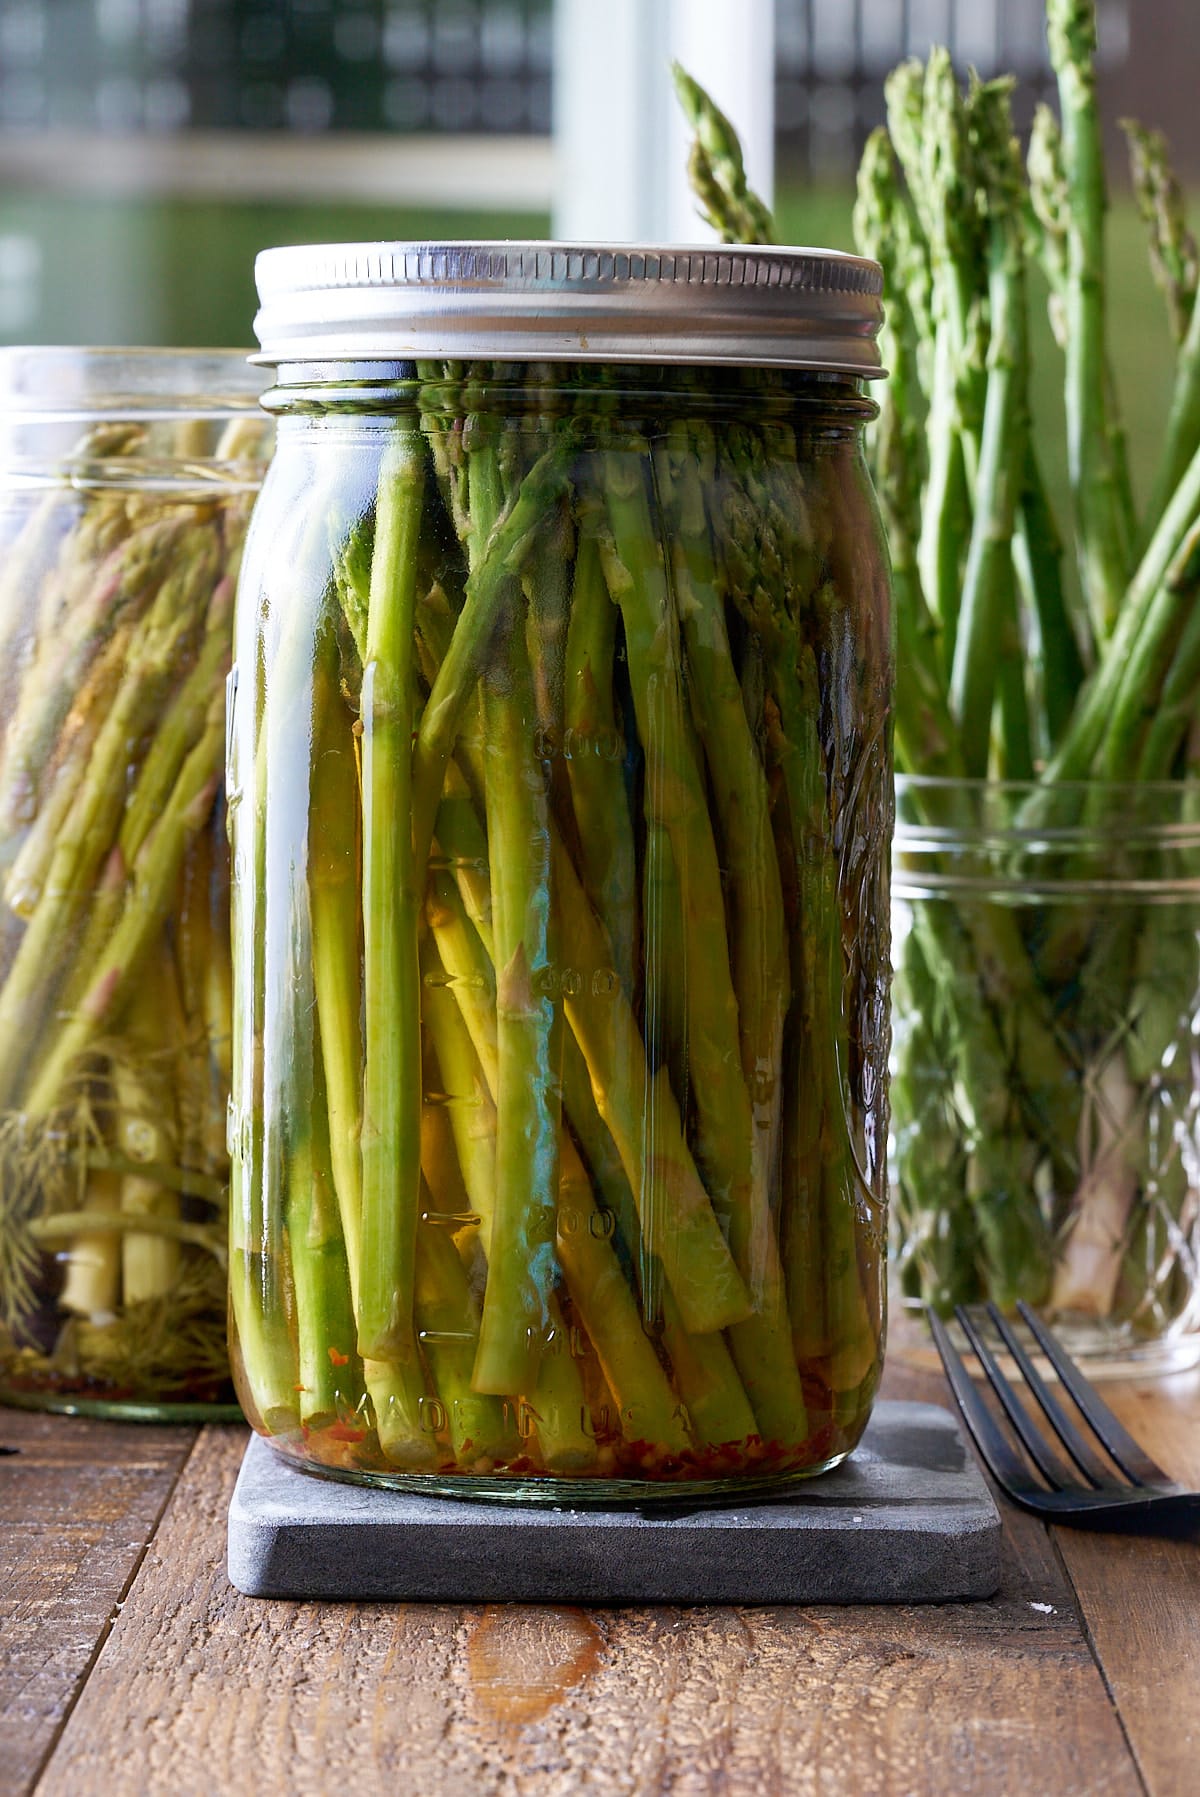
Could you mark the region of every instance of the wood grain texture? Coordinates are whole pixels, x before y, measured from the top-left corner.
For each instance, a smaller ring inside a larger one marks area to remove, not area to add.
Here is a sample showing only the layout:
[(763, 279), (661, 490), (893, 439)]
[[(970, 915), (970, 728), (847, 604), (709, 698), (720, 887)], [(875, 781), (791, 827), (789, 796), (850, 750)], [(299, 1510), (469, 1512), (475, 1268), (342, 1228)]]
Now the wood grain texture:
[[(1095, 1651), (1115, 1701), (1150, 1797), (1177, 1797), (1198, 1787), (1200, 1776), (1200, 1543), (1135, 1539), (1056, 1529), (1055, 1539), (1076, 1590)], [(1146, 1385), (1130, 1382), (1105, 1387), (1105, 1400), (1168, 1473), (1200, 1490), (1200, 1371)]]
[[(1200, 1755), (1200, 1544), (1108, 1535), (1059, 1527), (1046, 1531), (1033, 1518), (1021, 1517), (999, 1499), (1009, 1540), (1023, 1539), (1025, 1552), (1037, 1551), (1029, 1531), (1044, 1533), (1068, 1574), (1082, 1621), (1150, 1797), (1179, 1797), (1198, 1788)], [(1199, 1369), (1150, 1381), (1126, 1378), (1105, 1382), (1100, 1389), (1105, 1402), (1171, 1477), (1200, 1490), (1200, 1373)], [(894, 1331), (894, 1352), (883, 1383), (889, 1394), (950, 1401), (924, 1332), (903, 1316)]]
[(117, 1609), (197, 1433), (194, 1428), (157, 1429), (0, 1409), (0, 1490), (0, 1792), (23, 1793), (33, 1782)]
[(1002, 1593), (991, 1603), (930, 1608), (565, 1610), (539, 1606), (313, 1605), (242, 1599), (223, 1573), (224, 1517), (243, 1446), (241, 1431), (206, 1430), (39, 1787), (38, 1797), (266, 1796), (378, 1788), (435, 1797), (504, 1792), (519, 1797), (565, 1797), (570, 1792), (715, 1794), (902, 1793), (1054, 1791), (1057, 1797), (1122, 1797), (1141, 1788), (1057, 1562), (1040, 1525), (1012, 1530)]

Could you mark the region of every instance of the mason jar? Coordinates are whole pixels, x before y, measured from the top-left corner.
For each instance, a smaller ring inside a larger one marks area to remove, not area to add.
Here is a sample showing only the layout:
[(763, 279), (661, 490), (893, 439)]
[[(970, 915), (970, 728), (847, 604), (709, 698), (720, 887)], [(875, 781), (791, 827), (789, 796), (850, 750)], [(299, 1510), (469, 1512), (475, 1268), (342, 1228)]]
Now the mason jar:
[(228, 786), (234, 856), (234, 1048), (230, 1270), (236, 1376), (245, 1414), (282, 1454), (346, 1478), (499, 1499), (603, 1502), (760, 1489), (837, 1464), (860, 1437), (879, 1378), (883, 1323), (892, 667), (886, 554), (860, 444), (880, 316), (878, 268), (843, 255), (791, 250), (684, 252), (515, 245), (289, 248), (259, 257), (261, 360), (274, 365), (278, 450), (252, 521), (238, 603)]
[(898, 780), (895, 868), (894, 1213), (897, 1276), (904, 1299), (950, 1314), (955, 1306), (990, 1301), (1011, 1314), (1022, 1301), (1041, 1313), (1092, 1375), (1173, 1371), (1200, 1361), (1200, 792), (1194, 779), (1136, 785), (967, 781), (906, 776)]
[(0, 1403), (102, 1415), (175, 1418), (235, 1413), (225, 1339), (228, 1162), (225, 1141), (229, 1064), (228, 860), (223, 797), (224, 689), (231, 655), (233, 594), (246, 524), (272, 431), (256, 404), (263, 379), (240, 352), (22, 348), (0, 352), (0, 1213)]

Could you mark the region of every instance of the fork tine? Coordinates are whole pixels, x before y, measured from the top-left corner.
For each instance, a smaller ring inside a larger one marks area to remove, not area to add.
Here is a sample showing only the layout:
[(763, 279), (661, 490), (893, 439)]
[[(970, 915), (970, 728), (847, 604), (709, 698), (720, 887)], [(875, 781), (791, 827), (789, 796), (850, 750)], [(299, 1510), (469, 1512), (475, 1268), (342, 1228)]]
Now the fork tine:
[(998, 1426), (973, 1384), (940, 1318), (931, 1308), (927, 1313), (932, 1334), (952, 1390), (968, 1428), (987, 1466), (1000, 1485), (1012, 1495), (1028, 1488), (1030, 1480), (1027, 1467)]
[(1099, 1488), (1112, 1488), (1114, 1476), (1111, 1468), (1102, 1463), (1053, 1397), (1015, 1332), (993, 1303), (988, 1303), (987, 1310), (990, 1319), (1053, 1430), (1079, 1470)]
[(1086, 1380), (1049, 1331), (1023, 1301), (1018, 1301), (1018, 1311), (1062, 1383), (1112, 1459), (1136, 1484), (1170, 1483), (1168, 1476), (1128, 1433)]
[(1074, 1482), (1070, 1470), (1044, 1439), (1028, 1412), (1017, 1398), (1010, 1384), (984, 1340), (968, 1310), (960, 1305), (955, 1313), (1005, 1414), (1030, 1458), (1049, 1485), (1057, 1489), (1069, 1488)]

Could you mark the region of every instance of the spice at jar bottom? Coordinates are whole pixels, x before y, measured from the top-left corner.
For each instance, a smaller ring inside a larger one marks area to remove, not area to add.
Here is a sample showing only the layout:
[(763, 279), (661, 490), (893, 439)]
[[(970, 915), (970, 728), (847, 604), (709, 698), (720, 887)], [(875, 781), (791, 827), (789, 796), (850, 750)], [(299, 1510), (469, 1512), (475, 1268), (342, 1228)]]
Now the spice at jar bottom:
[(283, 369), (267, 404), (281, 415), (278, 451), (251, 528), (239, 601), (229, 784), (234, 846), (235, 1025), (230, 1276), (238, 1385), (247, 1414), (284, 1452), (344, 1474), (496, 1496), (639, 1496), (661, 1484), (713, 1493), (816, 1471), (844, 1457), (862, 1432), (878, 1380), (882, 1335), (887, 1050), (890, 641), (884, 554), (858, 437), (872, 410), (853, 375), (778, 369), (444, 361)]

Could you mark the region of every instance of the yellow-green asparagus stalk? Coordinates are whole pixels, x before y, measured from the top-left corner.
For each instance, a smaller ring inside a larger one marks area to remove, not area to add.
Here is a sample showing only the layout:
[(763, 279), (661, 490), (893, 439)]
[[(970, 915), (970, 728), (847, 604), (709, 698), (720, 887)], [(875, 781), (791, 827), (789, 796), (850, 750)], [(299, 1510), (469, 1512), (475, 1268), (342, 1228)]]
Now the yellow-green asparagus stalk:
[(358, 1342), (365, 1361), (383, 1361), (394, 1367), (401, 1382), (387, 1427), (393, 1436), (401, 1424), (411, 1430), (414, 1462), (426, 1458), (420, 1431), (420, 1402), (425, 1387), (416, 1346), (413, 1312), (415, 1240), (420, 1201), (420, 1075), (418, 917), (421, 894), (411, 826), (415, 669), (413, 665), (418, 545), (424, 496), (425, 448), (419, 433), (402, 424), (388, 445), (380, 469), (362, 685), (363, 868), (362, 872), (364, 1064), (361, 1134), (362, 1176), (360, 1250), (357, 1297)]

